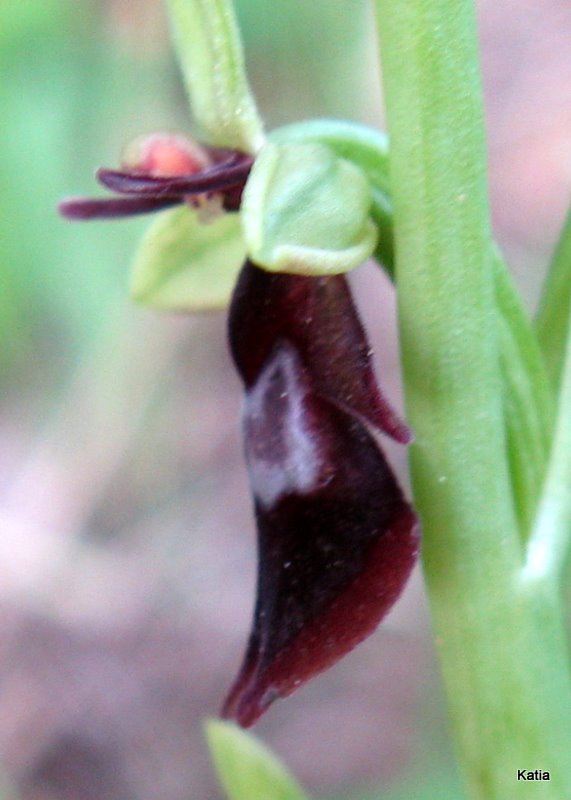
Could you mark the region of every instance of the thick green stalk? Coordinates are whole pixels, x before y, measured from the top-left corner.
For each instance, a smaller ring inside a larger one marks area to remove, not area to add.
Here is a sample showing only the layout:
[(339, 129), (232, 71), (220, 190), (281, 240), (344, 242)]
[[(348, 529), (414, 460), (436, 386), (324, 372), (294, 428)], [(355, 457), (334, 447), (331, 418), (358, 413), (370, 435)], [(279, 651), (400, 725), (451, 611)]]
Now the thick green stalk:
[[(376, 0), (391, 147), (391, 180), (395, 207), (397, 279), (407, 410), (417, 438), (411, 452), (414, 493), (424, 529), (424, 566), (457, 747), (471, 796), (483, 800), (506, 800), (529, 797), (558, 800), (571, 795), (571, 774), (567, 766), (571, 749), (571, 695), (559, 609), (550, 584), (521, 582), (523, 553), (512, 493), (502, 393), (487, 190), (481, 94), (473, 4), (467, 0)], [(550, 782), (517, 782), (518, 769), (550, 771)]]

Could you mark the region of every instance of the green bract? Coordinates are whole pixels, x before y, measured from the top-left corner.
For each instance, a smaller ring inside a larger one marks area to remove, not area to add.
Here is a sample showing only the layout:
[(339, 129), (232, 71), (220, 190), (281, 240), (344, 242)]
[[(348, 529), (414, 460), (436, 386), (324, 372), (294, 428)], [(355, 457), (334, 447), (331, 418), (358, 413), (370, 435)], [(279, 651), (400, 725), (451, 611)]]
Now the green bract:
[(135, 300), (143, 304), (167, 310), (197, 311), (223, 308), (227, 305), (239, 270), (245, 258), (245, 250), (238, 216), (234, 214), (225, 214), (212, 222), (204, 223), (199, 220), (194, 209), (183, 207), (161, 213), (145, 234), (135, 258), (131, 284), (131, 291)]
[(359, 168), (345, 159), (337, 157), (327, 146), (314, 143), (270, 144), (264, 146), (257, 158), (247, 183), (242, 200), (242, 223), (248, 253), (254, 262), (270, 271), (295, 273), (307, 275), (323, 275), (347, 272), (360, 264), (374, 252), (377, 235), (376, 228), (369, 216), (372, 199), (369, 183)]

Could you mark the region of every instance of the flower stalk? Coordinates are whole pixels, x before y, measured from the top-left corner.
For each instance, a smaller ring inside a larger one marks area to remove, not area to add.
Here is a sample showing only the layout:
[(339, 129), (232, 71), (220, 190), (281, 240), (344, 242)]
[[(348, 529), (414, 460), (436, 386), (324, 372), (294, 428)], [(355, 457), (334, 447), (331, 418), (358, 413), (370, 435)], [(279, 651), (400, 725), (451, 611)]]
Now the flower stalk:
[[(571, 795), (568, 755), (571, 750), (571, 693), (559, 604), (551, 586), (521, 582), (524, 555), (509, 472), (506, 422), (503, 410), (499, 339), (495, 322), (498, 310), (493, 289), (493, 250), (488, 209), (482, 105), (473, 3), (468, 0), (376, 0), (391, 148), (391, 180), (395, 210), (396, 269), (407, 413), (417, 438), (410, 452), (414, 492), (424, 531), (424, 565), (437, 642), (457, 747), (471, 798), (485, 800), (528, 797), (555, 798)], [(531, 787), (517, 782), (518, 768), (549, 770), (551, 781)]]

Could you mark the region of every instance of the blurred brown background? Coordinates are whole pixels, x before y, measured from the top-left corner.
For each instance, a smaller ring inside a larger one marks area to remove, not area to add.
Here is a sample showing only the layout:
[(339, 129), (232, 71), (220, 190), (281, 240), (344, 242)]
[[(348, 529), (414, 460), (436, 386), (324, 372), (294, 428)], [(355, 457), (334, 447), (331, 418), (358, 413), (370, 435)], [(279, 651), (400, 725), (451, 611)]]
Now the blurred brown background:
[[(29, 0), (0, 5), (0, 371), (0, 763), (5, 800), (217, 800), (220, 796), (202, 737), (202, 718), (215, 714), (240, 660), (249, 627), (254, 588), (255, 538), (239, 433), (240, 387), (227, 356), (223, 313), (184, 318), (158, 314), (130, 305), (126, 292), (129, 258), (147, 220), (71, 226), (56, 217), (56, 201), (65, 194), (94, 193), (93, 168), (117, 163), (120, 147), (139, 132), (192, 127), (168, 41), (162, 5), (152, 0)], [(341, 800), (459, 797), (420, 578), (418, 574), (379, 632), (332, 670), (269, 712), (255, 731), (282, 756), (311, 793)], [(565, 0), (484, 0), (479, 3), (485, 81), (493, 210), (496, 231), (531, 307), (567, 206), (571, 181), (571, 8)], [(362, 0), (286, 0), (242, 0), (238, 3), (252, 82), (270, 127), (309, 116), (347, 117), (383, 126), (370, 9)], [(353, 279), (377, 354), (379, 374), (394, 400), (400, 399), (393, 296), (389, 285), (376, 267), (364, 266)], [(393, 449), (394, 461), (405, 477), (404, 455)]]

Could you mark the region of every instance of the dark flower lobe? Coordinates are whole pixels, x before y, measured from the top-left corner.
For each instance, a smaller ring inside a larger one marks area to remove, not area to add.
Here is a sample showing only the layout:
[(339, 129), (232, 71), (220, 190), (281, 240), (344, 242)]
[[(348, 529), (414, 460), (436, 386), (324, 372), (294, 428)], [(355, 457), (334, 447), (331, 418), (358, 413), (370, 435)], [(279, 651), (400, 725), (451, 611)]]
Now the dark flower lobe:
[[(246, 264), (233, 301), (230, 318), (232, 351), (247, 388), (244, 412), (245, 450), (255, 502), (259, 542), (258, 588), (253, 629), (243, 664), (222, 712), (245, 726), (252, 724), (275, 698), (287, 696), (304, 682), (336, 662), (372, 632), (397, 598), (414, 564), (418, 546), (417, 520), (402, 494), (380, 449), (359, 418), (372, 416), (367, 377), (351, 377), (352, 370), (370, 370), (366, 341), (346, 287), (336, 278), (315, 279), (284, 275), (268, 275)], [(312, 320), (325, 320), (332, 332), (334, 308), (343, 315), (350, 307), (353, 318), (336, 320), (344, 335), (311, 343), (309, 338), (320, 335)], [(358, 383), (354, 394), (363, 402), (357, 417), (347, 413), (354, 383)], [(337, 367), (339, 385), (334, 381)]]
[(246, 386), (255, 381), (275, 342), (283, 338), (292, 342), (310, 373), (318, 393), (352, 414), (356, 414), (400, 443), (409, 443), (412, 438), (410, 429), (399, 417), (379, 390), (372, 365), (371, 351), (352, 299), (345, 276), (317, 277), (269, 273), (246, 262), (235, 290), (230, 319), (230, 342), (234, 359)]

